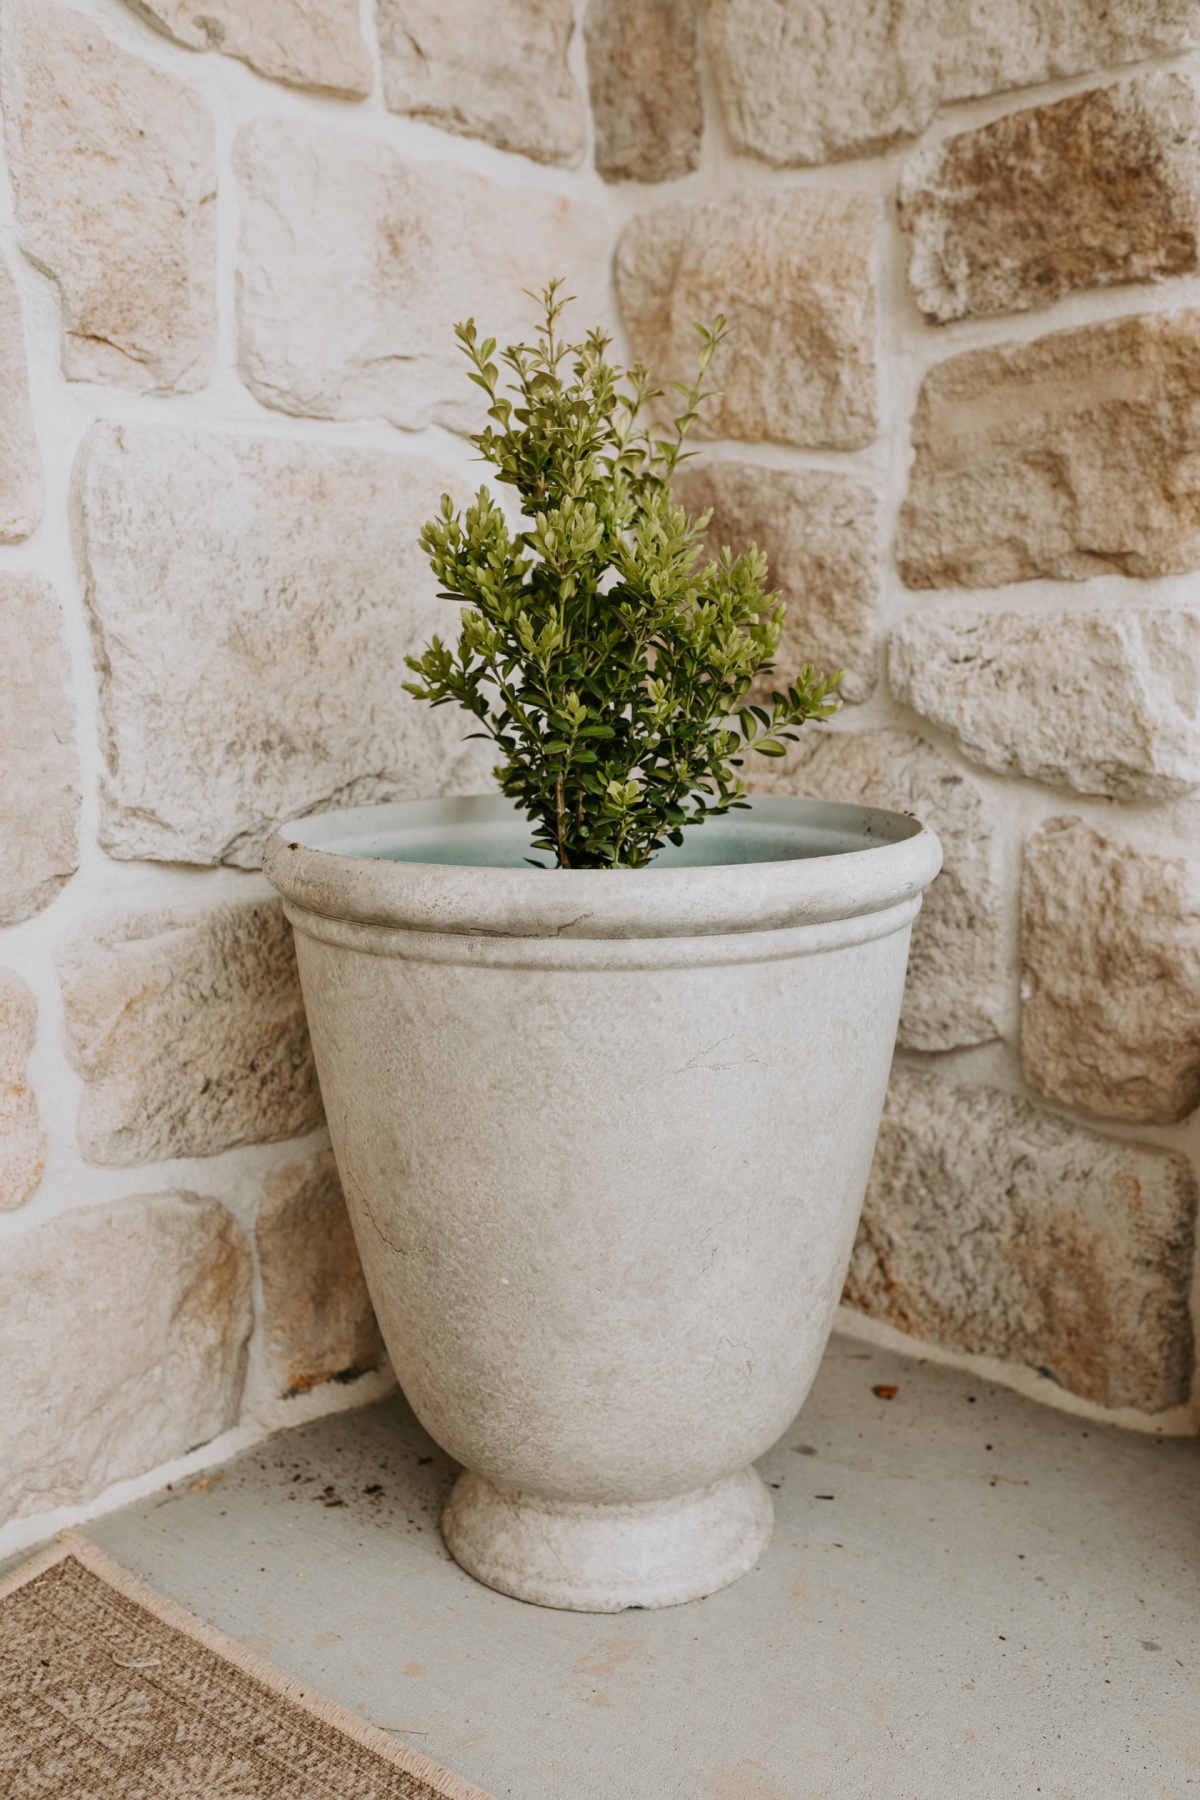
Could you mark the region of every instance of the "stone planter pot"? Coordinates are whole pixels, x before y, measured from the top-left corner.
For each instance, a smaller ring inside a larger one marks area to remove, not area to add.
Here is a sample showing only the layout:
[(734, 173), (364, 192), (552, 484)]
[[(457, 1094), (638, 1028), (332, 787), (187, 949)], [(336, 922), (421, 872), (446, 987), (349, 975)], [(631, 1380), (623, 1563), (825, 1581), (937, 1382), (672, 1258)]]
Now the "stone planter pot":
[(443, 1515), (445, 1541), (462, 1566), (491, 1586), (542, 1605), (600, 1611), (669, 1605), (709, 1593), (749, 1570), (770, 1539), (772, 1504), (751, 1464), (784, 1432), (805, 1398), (827, 1341), (854, 1238), (887, 1083), (913, 918), (941, 860), (937, 839), (910, 817), (860, 807), (774, 797), (704, 826), (648, 871), (541, 871), (524, 866), (529, 828), (505, 800), (486, 798), (370, 807), (310, 817), (280, 828), (263, 862), (295, 929), (301, 980), (332, 1139), (370, 1291), (398, 1378), (426, 1430), (465, 1467)]

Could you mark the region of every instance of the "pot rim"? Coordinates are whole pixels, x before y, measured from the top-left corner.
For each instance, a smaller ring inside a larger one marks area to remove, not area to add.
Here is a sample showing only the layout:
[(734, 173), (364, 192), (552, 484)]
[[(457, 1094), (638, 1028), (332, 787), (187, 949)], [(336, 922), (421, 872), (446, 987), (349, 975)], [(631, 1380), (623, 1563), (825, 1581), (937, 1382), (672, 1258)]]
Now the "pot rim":
[[(863, 805), (775, 795), (752, 795), (749, 810), (724, 816), (722, 830), (758, 831), (775, 853), (762, 860), (611, 870), (566, 870), (395, 860), (385, 853), (407, 829), (450, 833), (497, 826), (521, 814), (504, 796), (482, 795), (429, 801), (405, 801), (312, 814), (278, 827), (264, 847), (263, 873), (291, 906), (330, 920), (409, 931), (502, 938), (600, 939), (677, 937), (778, 930), (883, 912), (913, 901), (938, 873), (943, 855), (936, 835), (912, 816)], [(827, 846), (814, 854), (778, 855), (781, 833)]]

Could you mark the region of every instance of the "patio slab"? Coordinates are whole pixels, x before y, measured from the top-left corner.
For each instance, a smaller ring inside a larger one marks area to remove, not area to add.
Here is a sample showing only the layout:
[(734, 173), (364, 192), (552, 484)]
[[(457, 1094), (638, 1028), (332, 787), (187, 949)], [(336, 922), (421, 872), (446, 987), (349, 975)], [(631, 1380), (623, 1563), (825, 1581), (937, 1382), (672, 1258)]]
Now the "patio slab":
[(436, 1522), (455, 1467), (427, 1438), (399, 1397), (289, 1431), (196, 1479), (92, 1523), (86, 1534), (130, 1570), (275, 1662), (505, 1800), (968, 1800), (1043, 1794), (1063, 1800), (1200, 1796), (1200, 1444), (1116, 1431), (1057, 1413), (962, 1373), (834, 1336), (809, 1403), (760, 1468), (777, 1504), (777, 1532), (760, 1565), (736, 1586), (685, 1607), (598, 1617), (541, 1610), (481, 1588), (446, 1556)]

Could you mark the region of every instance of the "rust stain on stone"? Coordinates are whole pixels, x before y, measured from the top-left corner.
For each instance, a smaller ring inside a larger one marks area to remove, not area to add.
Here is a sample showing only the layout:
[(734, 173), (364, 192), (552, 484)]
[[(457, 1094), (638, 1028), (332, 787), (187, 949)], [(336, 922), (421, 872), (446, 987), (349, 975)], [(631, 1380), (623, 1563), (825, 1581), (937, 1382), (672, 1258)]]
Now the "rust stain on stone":
[(899, 216), (911, 236), (909, 275), (919, 306), (940, 323), (965, 316), (1037, 308), (1075, 290), (1191, 273), (1200, 265), (1200, 163), (1196, 155), (1197, 113), (1195, 94), (1184, 77), (1157, 74), (1016, 112), (914, 158), (902, 188)]
[(278, 1391), (287, 1398), (332, 1380), (348, 1381), (380, 1366), (382, 1347), (331, 1150), (278, 1171), (267, 1183), (255, 1230), (262, 1281), (265, 1337)]

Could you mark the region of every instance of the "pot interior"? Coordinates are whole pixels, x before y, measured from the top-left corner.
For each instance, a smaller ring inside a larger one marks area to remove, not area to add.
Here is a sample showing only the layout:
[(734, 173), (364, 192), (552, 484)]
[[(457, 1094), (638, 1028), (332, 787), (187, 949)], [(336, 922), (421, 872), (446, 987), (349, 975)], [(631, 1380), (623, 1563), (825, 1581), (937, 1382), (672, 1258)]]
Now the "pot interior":
[[(431, 801), (403, 802), (344, 810), (297, 820), (284, 827), (284, 836), (306, 847), (342, 855), (421, 864), (528, 869), (531, 862), (549, 867), (547, 852), (532, 849), (530, 822), (504, 797), (474, 796)], [(752, 796), (748, 806), (685, 829), (681, 846), (668, 845), (653, 858), (654, 868), (691, 868), (804, 860), (843, 855), (905, 841), (921, 832), (920, 822), (908, 816), (857, 805), (779, 796)]]

